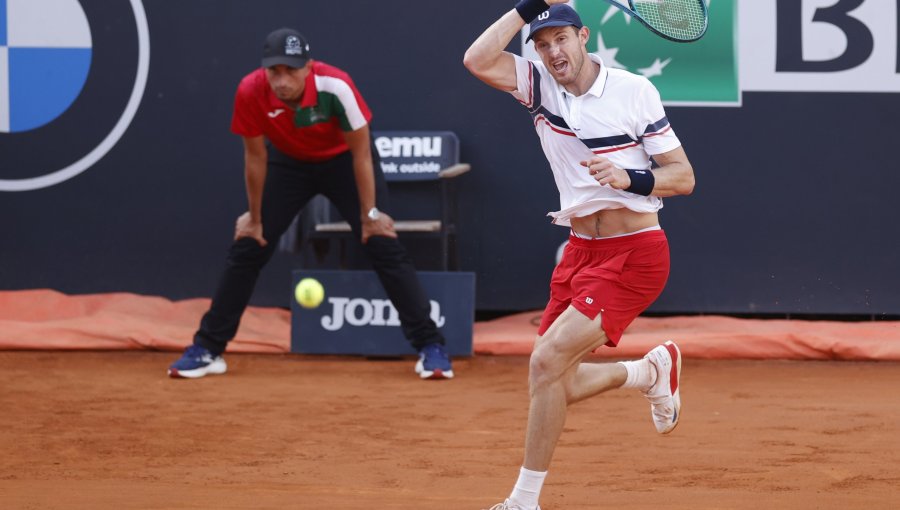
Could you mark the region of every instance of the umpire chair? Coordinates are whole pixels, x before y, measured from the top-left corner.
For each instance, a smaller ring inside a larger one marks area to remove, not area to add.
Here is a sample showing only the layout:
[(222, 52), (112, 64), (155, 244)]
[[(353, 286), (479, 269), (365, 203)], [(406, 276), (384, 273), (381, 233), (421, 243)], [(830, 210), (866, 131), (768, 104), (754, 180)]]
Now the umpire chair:
[[(389, 189), (390, 207), (386, 212), (395, 220), (395, 228), (401, 239), (421, 238), (436, 242), (440, 257), (438, 267), (443, 271), (458, 270), (456, 178), (470, 171), (470, 165), (459, 161), (459, 141), (455, 133), (448, 131), (373, 131), (373, 150), (378, 152), (382, 171)], [(281, 240), (281, 248), (290, 251), (303, 251), (304, 246), (310, 245), (319, 265), (335, 243), (339, 246), (339, 266), (347, 270), (347, 255), (350, 249), (347, 242), (352, 234), (349, 226), (325, 197), (317, 194), (295, 220), (295, 224)], [(311, 266), (308, 260), (302, 260), (305, 267)]]

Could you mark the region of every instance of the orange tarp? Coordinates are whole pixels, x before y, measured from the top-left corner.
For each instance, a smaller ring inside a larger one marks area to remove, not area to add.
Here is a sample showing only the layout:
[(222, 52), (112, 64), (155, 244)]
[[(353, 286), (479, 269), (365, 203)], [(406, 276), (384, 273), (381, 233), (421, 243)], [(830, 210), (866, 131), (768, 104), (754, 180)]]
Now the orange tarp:
[[(853, 322), (743, 319), (719, 316), (676, 316), (661, 318), (640, 317), (626, 330), (617, 348), (600, 348), (592, 356), (610, 358), (631, 358), (643, 356), (646, 352), (665, 340), (676, 340), (684, 357), (708, 359), (803, 359), (836, 360), (900, 360), (900, 321)], [(536, 325), (539, 312), (511, 316), (476, 324), (476, 352), (488, 354), (525, 354), (530, 352), (537, 329)]]
[[(0, 291), (0, 349), (57, 349), (61, 350), (84, 349), (137, 349), (180, 350), (190, 343), (202, 316), (209, 307), (210, 299), (192, 299), (173, 302), (165, 298), (122, 293), (68, 296), (52, 290)], [(228, 349), (233, 352), (289, 352), (290, 312), (281, 309), (252, 307), (244, 316), (237, 336)]]
[[(123, 293), (69, 296), (56, 291), (42, 290), (0, 291), (0, 349), (96, 350), (132, 349), (180, 350), (190, 342), (202, 315), (209, 306), (209, 299), (171, 301), (164, 298)], [(593, 356), (615, 358), (638, 357), (663, 340), (677, 340), (684, 356), (690, 358), (890, 360), (900, 360), (900, 321), (849, 322), (739, 319), (719, 316), (681, 316), (661, 318), (640, 317), (627, 329), (617, 349), (602, 348)], [(290, 352), (290, 312), (279, 308), (250, 307), (244, 315), (237, 336), (229, 345), (229, 352)], [(473, 344), (476, 354), (523, 355), (530, 353), (536, 333), (539, 312), (527, 312), (475, 324)]]

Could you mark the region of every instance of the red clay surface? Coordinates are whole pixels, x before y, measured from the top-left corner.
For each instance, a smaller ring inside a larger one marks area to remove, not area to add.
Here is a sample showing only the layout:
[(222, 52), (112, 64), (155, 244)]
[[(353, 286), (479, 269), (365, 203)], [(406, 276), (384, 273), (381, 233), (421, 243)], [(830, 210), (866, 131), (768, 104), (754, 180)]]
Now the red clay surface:
[[(456, 362), (457, 379), (443, 382), (418, 381), (412, 373), (412, 362), (254, 354), (228, 355), (229, 374), (191, 381), (166, 379), (165, 368), (178, 354), (141, 351), (89, 352), (24, 351), (0, 353), (0, 509), (482, 509), (505, 498), (520, 466), (527, 404), (527, 358), (482, 356)], [(610, 392), (572, 407), (542, 498), (543, 510), (620, 508), (637, 509), (847, 509), (900, 508), (900, 364), (893, 362), (714, 361), (687, 359), (683, 370), (683, 421), (669, 437), (655, 434), (646, 401), (635, 391)]]

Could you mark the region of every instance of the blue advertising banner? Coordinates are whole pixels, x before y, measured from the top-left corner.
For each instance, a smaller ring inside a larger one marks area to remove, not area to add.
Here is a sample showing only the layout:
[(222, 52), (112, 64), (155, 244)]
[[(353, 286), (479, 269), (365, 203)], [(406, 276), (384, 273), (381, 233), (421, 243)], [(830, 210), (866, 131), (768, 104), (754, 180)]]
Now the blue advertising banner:
[(381, 159), (381, 168), (387, 179), (392, 181), (437, 179), (440, 171), (459, 162), (459, 140), (453, 132), (445, 131), (383, 131), (373, 133), (375, 146)]
[[(371, 271), (331, 271), (297, 270), (292, 273), (293, 288), (304, 278), (312, 278), (320, 282), (325, 292), (321, 303), (313, 308), (305, 308), (292, 299), (291, 352), (305, 354), (342, 354), (384, 356), (415, 355), (415, 351), (403, 336), (397, 311), (387, 297), (375, 273)], [(475, 274), (470, 272), (418, 272), (419, 278), (431, 305), (431, 317), (445, 335), (447, 350), (451, 356), (471, 356), (473, 352), (472, 342), (473, 334), (475, 293)]]

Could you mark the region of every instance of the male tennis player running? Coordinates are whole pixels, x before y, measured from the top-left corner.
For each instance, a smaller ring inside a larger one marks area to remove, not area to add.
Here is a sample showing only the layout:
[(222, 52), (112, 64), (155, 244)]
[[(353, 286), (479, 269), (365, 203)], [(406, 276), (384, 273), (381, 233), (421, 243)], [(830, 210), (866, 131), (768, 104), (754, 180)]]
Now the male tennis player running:
[[(680, 349), (671, 341), (652, 349), (642, 360), (605, 364), (582, 363), (583, 356), (604, 345), (616, 347), (624, 330), (662, 291), (669, 273), (668, 241), (657, 220), (663, 197), (692, 193), (694, 185), (693, 169), (667, 119), (657, 89), (645, 78), (605, 66), (598, 56), (586, 53), (589, 32), (573, 9), (559, 0), (522, 0), (480, 36), (466, 52), (464, 64), (477, 78), (498, 89), (509, 92), (529, 110), (560, 193), (561, 211), (549, 213), (555, 224), (572, 228), (569, 243), (551, 279), (549, 302), (544, 311), (530, 365), (530, 405), (525, 444), (524, 466), (508, 499), (492, 509), (537, 510), (539, 496), (555, 447), (563, 429), (568, 405), (615, 388), (639, 388), (651, 402), (651, 414), (658, 432), (665, 434), (676, 428), (680, 412), (679, 382), (681, 362)], [(530, 61), (503, 50), (528, 22), (540, 61)]]

